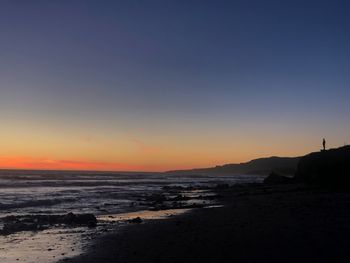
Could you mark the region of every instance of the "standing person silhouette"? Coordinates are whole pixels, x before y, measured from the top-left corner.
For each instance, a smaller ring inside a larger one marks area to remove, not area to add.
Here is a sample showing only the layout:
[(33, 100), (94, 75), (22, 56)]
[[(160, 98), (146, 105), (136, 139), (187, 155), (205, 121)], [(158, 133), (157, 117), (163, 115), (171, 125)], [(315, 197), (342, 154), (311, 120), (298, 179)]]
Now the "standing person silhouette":
[(323, 147), (324, 152), (326, 149), (326, 141), (323, 137), (323, 143), (322, 141)]

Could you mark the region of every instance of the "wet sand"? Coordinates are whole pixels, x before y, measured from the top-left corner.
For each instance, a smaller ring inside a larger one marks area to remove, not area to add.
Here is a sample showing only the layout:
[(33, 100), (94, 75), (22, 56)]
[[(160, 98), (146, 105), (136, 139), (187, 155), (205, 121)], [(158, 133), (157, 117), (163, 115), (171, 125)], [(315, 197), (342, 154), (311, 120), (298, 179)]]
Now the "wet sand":
[(11, 235), (6, 235), (0, 236), (0, 262), (5, 263), (13, 263), (17, 262), (28, 263), (35, 263), (42, 262), (48, 263), (55, 262), (59, 259), (78, 255), (82, 253), (82, 245), (86, 242), (85, 237), (90, 234), (83, 228), (70, 229), (60, 228), (54, 228), (36, 232), (28, 231), (15, 233)]
[(67, 227), (61, 226), (51, 227), (42, 231), (21, 231), (7, 235), (0, 235), (0, 262), (9, 263), (19, 262), (26, 263), (53, 263), (63, 259), (71, 258), (79, 255), (86, 251), (92, 241), (109, 232), (117, 233), (129, 225), (132, 220), (138, 217), (142, 217), (142, 221), (146, 222), (150, 220), (162, 220), (177, 215), (183, 214), (191, 210), (189, 209), (169, 209), (156, 211), (145, 210), (134, 212), (130, 212), (117, 214), (101, 215), (97, 217), (98, 223), (97, 228), (77, 227)]
[[(121, 229), (129, 224), (140, 222), (145, 222), (151, 220), (158, 220), (185, 213), (194, 207), (209, 207), (215, 204), (215, 195), (206, 185), (203, 190), (196, 187), (172, 186), (167, 185), (160, 193), (153, 191), (144, 194), (143, 197), (133, 202), (129, 202), (129, 212), (113, 213), (113, 209), (108, 213), (97, 215), (97, 219), (93, 214), (75, 214), (70, 212), (65, 214), (15, 214), (8, 216), (2, 216), (0, 219), (0, 262), (47, 263), (53, 263), (59, 260), (73, 257), (86, 252), (92, 242), (108, 232), (118, 233)], [(108, 207), (114, 207), (115, 203), (108, 203)], [(144, 210), (140, 209), (144, 206)]]
[(86, 253), (74, 258), (66, 258), (61, 262), (72, 262), (76, 263), (87, 262), (117, 262), (121, 263), (138, 262), (350, 262), (350, 251), (347, 247), (350, 243), (350, 193), (311, 189), (293, 185), (294, 186), (259, 186), (235, 187), (219, 191), (224, 207), (201, 209), (196, 209), (181, 215), (173, 216), (166, 220), (153, 220), (121, 228), (119, 231), (96, 238)]

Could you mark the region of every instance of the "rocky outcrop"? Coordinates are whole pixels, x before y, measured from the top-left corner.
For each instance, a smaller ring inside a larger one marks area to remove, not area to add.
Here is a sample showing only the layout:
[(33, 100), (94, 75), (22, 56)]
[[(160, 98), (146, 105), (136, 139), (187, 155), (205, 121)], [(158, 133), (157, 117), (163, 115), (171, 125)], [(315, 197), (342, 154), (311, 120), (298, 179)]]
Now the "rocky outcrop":
[(92, 214), (79, 214), (69, 213), (65, 215), (34, 215), (12, 216), (7, 216), (2, 219), (3, 223), (3, 228), (0, 232), (0, 234), (9, 234), (22, 231), (33, 231), (42, 230), (54, 225), (79, 226), (96, 227), (97, 223), (96, 217)]
[(264, 179), (264, 184), (286, 184), (294, 182), (293, 178), (284, 176), (274, 172), (271, 172), (269, 176)]
[(139, 224), (143, 222), (143, 220), (139, 217), (134, 218), (127, 221), (130, 223)]
[(308, 184), (315, 185), (334, 187), (343, 187), (350, 188), (350, 146), (345, 146), (336, 149), (332, 149), (318, 152), (311, 153), (303, 157), (299, 162), (297, 170), (295, 177), (294, 177), (296, 181), (304, 182)]

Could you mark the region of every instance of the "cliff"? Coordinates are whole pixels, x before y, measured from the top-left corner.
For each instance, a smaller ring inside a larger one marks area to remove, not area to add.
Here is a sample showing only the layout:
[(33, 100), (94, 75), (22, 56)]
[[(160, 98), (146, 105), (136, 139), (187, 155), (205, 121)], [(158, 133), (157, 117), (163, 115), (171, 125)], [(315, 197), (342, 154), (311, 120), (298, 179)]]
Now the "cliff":
[(318, 152), (311, 153), (301, 158), (298, 164), (297, 171), (294, 178), (298, 181), (303, 182), (314, 185), (331, 186), (336, 186), (340, 187), (343, 186), (350, 187), (350, 146), (345, 146), (336, 149), (332, 149)]

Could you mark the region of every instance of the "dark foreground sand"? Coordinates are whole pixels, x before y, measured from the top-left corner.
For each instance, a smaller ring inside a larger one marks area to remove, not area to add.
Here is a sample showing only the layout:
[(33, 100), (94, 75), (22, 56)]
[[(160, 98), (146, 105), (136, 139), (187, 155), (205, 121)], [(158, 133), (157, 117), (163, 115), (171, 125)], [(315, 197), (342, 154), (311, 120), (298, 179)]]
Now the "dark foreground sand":
[(310, 262), (350, 262), (350, 192), (335, 192), (313, 189), (307, 189), (297, 186), (270, 187), (262, 186), (251, 186), (249, 187), (237, 187), (220, 191), (225, 207), (206, 209), (198, 209), (186, 214), (174, 217), (168, 220), (147, 222), (139, 225), (131, 225), (123, 229), (116, 234), (110, 234), (98, 239), (88, 252), (76, 258), (64, 260), (67, 262), (107, 262), (127, 263), (132, 262), (178, 262)]

